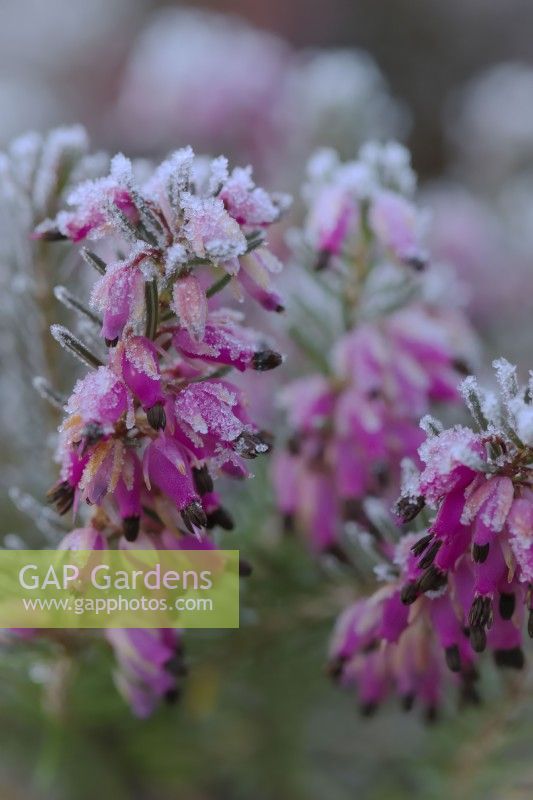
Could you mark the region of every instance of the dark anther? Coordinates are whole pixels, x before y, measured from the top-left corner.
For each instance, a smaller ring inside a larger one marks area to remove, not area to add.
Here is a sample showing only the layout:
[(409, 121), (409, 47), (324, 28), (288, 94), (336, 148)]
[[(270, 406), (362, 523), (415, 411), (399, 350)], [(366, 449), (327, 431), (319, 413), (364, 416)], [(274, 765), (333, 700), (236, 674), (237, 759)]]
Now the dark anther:
[(460, 654), (458, 646), (455, 644), (446, 648), (445, 653), (445, 657), (446, 663), (449, 669), (453, 672), (460, 672), (461, 668), (461, 661)]
[(405, 694), (401, 698), (401, 707), (405, 712), (411, 711), (414, 705), (416, 697), (414, 693), (413, 692)]
[(295, 529), (295, 519), (293, 514), (287, 513), (283, 515), (282, 524), (283, 533), (288, 535), (294, 533)]
[(239, 576), (245, 578), (250, 576), (253, 572), (253, 568), (250, 562), (243, 558), (239, 558)]
[(256, 434), (245, 431), (234, 441), (233, 445), (237, 453), (244, 458), (255, 459), (258, 455), (270, 452), (271, 446), (260, 434)]
[(314, 267), (317, 272), (325, 269), (328, 265), (331, 257), (331, 253), (327, 250), (322, 250), (319, 254)]
[(340, 544), (336, 543), (332, 543), (323, 551), (325, 555), (329, 555), (342, 564), (351, 564), (350, 560), (344, 548)]
[(429, 591), (436, 591), (446, 584), (447, 580), (447, 575), (432, 564), (422, 575), (418, 582), (418, 589), (421, 594)]
[(528, 634), (530, 638), (533, 638), (533, 610), (529, 610), (528, 621)]
[(181, 693), (179, 687), (174, 688), (170, 689), (165, 693), (164, 697), (166, 704), (172, 705), (176, 703), (179, 699)]
[(416, 271), (418, 272), (422, 271), (426, 268), (427, 264), (427, 259), (422, 256), (418, 255), (419, 256), (412, 256), (406, 259), (405, 263)]
[(259, 371), (267, 371), (275, 368), (282, 364), (283, 359), (281, 354), (270, 349), (266, 349), (255, 353), (252, 359), (252, 369)]
[(492, 618), (492, 605), (490, 597), (477, 596), (473, 601), (469, 613), (469, 624), (470, 628), (475, 627), (479, 627), (484, 628), (490, 625)]
[(117, 345), (118, 341), (118, 337), (116, 337), (112, 339), (105, 338), (105, 343), (107, 347), (112, 348), (113, 348)]
[(63, 234), (56, 228), (49, 227), (48, 229), (40, 231), (38, 237), (40, 240), (48, 242), (63, 241), (69, 238)]
[(81, 456), (85, 453), (88, 447), (90, 447), (97, 443), (103, 435), (103, 431), (100, 425), (96, 423), (88, 423), (85, 427), (82, 434), (82, 449)]
[(369, 701), (364, 703), (360, 704), (359, 709), (362, 716), (367, 718), (373, 716), (377, 710), (378, 706), (376, 702)]
[(433, 538), (433, 534), (429, 534), (424, 536), (415, 543), (411, 548), (411, 550), (416, 557), (420, 556), (425, 550)]
[(430, 545), (419, 562), (420, 569), (426, 569), (432, 565), (436, 555), (442, 544), (442, 540), (436, 540)]
[(164, 429), (166, 425), (166, 416), (163, 404), (161, 403), (155, 403), (146, 413), (148, 422), (153, 429), (157, 430)]
[(484, 651), (486, 647), (487, 639), (485, 629), (482, 627), (470, 627), (470, 643), (472, 647), (475, 652), (480, 653)]
[(508, 649), (499, 649), (494, 651), (494, 660), (497, 666), (504, 668), (511, 668), (519, 670), (523, 669), (525, 662), (524, 654), (520, 646)]
[(227, 510), (223, 507), (218, 507), (207, 514), (207, 523), (206, 528), (211, 529), (217, 526), (227, 531), (234, 530), (235, 524), (233, 519)]
[(419, 594), (417, 582), (411, 581), (403, 585), (400, 593), (400, 597), (403, 604), (408, 605), (414, 603), (417, 598)]
[(471, 371), (467, 363), (461, 359), (454, 359), (452, 362), (452, 367), (458, 372), (462, 375), (467, 376), (471, 374)]
[(137, 538), (139, 533), (140, 523), (140, 516), (131, 516), (123, 519), (123, 532), (126, 540), (130, 542), (134, 542)]
[(194, 467), (192, 471), (195, 487), (200, 495), (204, 495), (213, 491), (214, 487), (213, 481), (209, 473), (207, 466), (204, 465), (200, 467)]
[(327, 662), (326, 671), (328, 676), (334, 681), (338, 681), (342, 676), (344, 665), (346, 660), (343, 656), (339, 656)]
[(394, 510), (404, 523), (410, 522), (421, 512), (425, 505), (425, 499), (422, 495), (414, 497), (412, 496), (405, 496), (398, 499)]
[(50, 488), (46, 496), (49, 503), (54, 506), (56, 510), (60, 515), (64, 515), (69, 511), (73, 504), (75, 491), (73, 487), (66, 481), (60, 481)]
[(516, 600), (514, 593), (501, 593), (499, 599), (499, 612), (502, 619), (507, 620), (511, 619), (515, 610)]
[(181, 515), (184, 523), (189, 531), (193, 533), (195, 527), (205, 528), (207, 523), (206, 513), (198, 501), (194, 500), (181, 511)]
[(490, 547), (489, 542), (483, 545), (475, 544), (474, 542), (472, 549), (472, 554), (473, 560), (477, 563), (484, 563), (487, 559)]
[(464, 706), (470, 705), (471, 706), (477, 706), (481, 704), (481, 698), (475, 686), (471, 682), (467, 682), (462, 684), (460, 692), (460, 704)]

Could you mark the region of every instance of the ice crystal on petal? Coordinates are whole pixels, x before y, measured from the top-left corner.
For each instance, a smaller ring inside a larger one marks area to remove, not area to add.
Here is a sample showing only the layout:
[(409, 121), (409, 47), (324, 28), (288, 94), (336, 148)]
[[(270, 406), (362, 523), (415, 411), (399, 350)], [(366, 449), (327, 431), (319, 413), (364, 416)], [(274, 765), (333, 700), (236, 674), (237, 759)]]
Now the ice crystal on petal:
[(215, 261), (225, 261), (244, 254), (246, 250), (246, 240), (237, 222), (229, 216), (222, 201), (218, 198), (197, 197), (189, 193), (184, 193), (182, 197), (182, 206), (185, 217), (183, 232), (190, 244), (195, 255), (202, 258), (206, 257)]

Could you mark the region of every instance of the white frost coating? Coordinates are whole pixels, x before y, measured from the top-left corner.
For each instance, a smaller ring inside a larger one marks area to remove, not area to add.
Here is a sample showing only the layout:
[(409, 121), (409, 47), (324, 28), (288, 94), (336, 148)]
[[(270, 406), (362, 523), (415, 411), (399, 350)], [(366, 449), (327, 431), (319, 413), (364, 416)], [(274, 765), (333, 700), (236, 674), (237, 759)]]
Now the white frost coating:
[(419, 423), (419, 426), (429, 438), (437, 435), (444, 430), (443, 423), (435, 417), (429, 414), (425, 414), (421, 419)]
[(510, 402), (518, 393), (517, 368), (504, 358), (494, 360), (492, 365), (495, 370), (502, 398), (507, 407)]

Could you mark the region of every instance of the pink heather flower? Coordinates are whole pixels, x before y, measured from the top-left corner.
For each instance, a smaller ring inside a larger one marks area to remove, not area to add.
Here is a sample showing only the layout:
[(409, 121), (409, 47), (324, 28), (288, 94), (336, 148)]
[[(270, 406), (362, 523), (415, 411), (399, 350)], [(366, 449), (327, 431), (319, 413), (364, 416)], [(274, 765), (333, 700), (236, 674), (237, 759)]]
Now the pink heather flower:
[(198, 278), (191, 274), (179, 278), (174, 285), (172, 307), (176, 314), (181, 328), (196, 342), (201, 342), (204, 338), (208, 309), (207, 299), (203, 288)]
[(113, 343), (120, 337), (128, 324), (139, 320), (143, 311), (144, 295), (144, 282), (142, 272), (138, 269), (140, 260), (137, 256), (133, 259), (116, 262), (108, 266), (106, 273), (95, 285), (91, 296), (91, 304), (95, 309), (103, 314), (103, 320), (102, 333), (107, 343)]
[(130, 336), (124, 338), (117, 349), (120, 360), (120, 365), (124, 382), (139, 401), (145, 411), (149, 412), (156, 404), (163, 405), (165, 400), (162, 389), (162, 382), (159, 364), (159, 354), (152, 341), (142, 336)]
[(280, 209), (272, 200), (268, 193), (260, 187), (256, 187), (252, 179), (252, 171), (250, 166), (246, 168), (235, 168), (230, 176), (226, 181), (219, 195), (230, 215), (241, 225), (252, 230), (258, 227), (266, 227), (277, 220), (280, 215)]
[[(322, 368), (322, 374), (309, 375), (285, 387), (281, 395), (289, 426), (288, 452), (274, 458), (274, 483), (285, 524), (303, 530), (314, 550), (327, 549), (342, 557), (342, 541), (348, 522), (367, 524), (364, 502), (369, 495), (392, 501), (400, 486), (402, 460), (407, 456), (417, 461), (423, 434), (417, 421), (436, 403), (459, 403), (458, 385), (465, 360), (471, 357), (473, 336), (461, 313), (441, 300), (432, 287), (435, 272), (421, 270), (428, 258), (422, 256), (421, 213), (411, 198), (415, 183), (406, 149), (394, 143), (383, 145), (371, 144), (362, 147), (357, 160), (341, 163), (333, 151), (320, 151), (311, 159), (308, 169), (309, 180), (303, 191), (308, 214), (302, 231), (292, 232), (296, 256), (311, 262), (329, 285), (329, 296), (322, 305), (329, 310), (332, 296), (339, 298), (338, 317), (345, 322), (344, 332), (338, 334), (328, 354), (319, 352), (303, 324), (297, 340)], [(319, 300), (312, 310), (319, 318), (324, 312)], [(290, 496), (285, 488), (284, 475), (289, 474)], [(331, 327), (337, 324), (333, 310)]]
[(102, 431), (112, 430), (113, 426), (124, 414), (128, 407), (128, 399), (126, 385), (110, 368), (101, 366), (96, 371), (87, 374), (84, 378), (77, 381), (72, 394), (67, 403), (66, 410), (71, 416), (69, 430), (76, 421), (85, 425), (92, 423), (101, 427)]
[[(517, 433), (520, 421), (530, 416), (530, 393), (517, 385), (515, 370), (506, 361), (495, 362), (502, 398), (499, 406), (494, 397), (482, 394), (472, 378), (465, 380), (462, 392), (480, 430), (476, 433), (460, 426), (431, 435), (419, 450), (424, 466), (417, 482), (410, 482), (398, 504), (398, 513), (405, 519), (411, 519), (425, 504), (437, 510), (427, 535), (412, 547), (417, 562), (402, 589), (403, 602), (412, 603), (423, 594), (462, 580), (461, 602), (471, 647), (479, 653), (487, 647), (494, 649), (497, 663), (520, 667), (524, 661), (520, 646), (520, 604), (526, 601), (525, 587), (531, 579), (533, 506), (530, 487), (530, 445), (523, 443)], [(464, 587), (465, 573), (468, 577), (468, 587)]]
[[(360, 711), (366, 716), (372, 714), (391, 692), (398, 695), (405, 710), (410, 710), (416, 701), (422, 703), (427, 721), (435, 719), (443, 692), (445, 664), (428, 619), (427, 603), (415, 613), (404, 606), (395, 587), (391, 585), (381, 588), (368, 598), (359, 600), (345, 610), (337, 622), (330, 648), (329, 659), (331, 676), (344, 688), (356, 687)], [(464, 690), (472, 692), (472, 674), (465, 671), (463, 679)]]
[(407, 263), (419, 264), (424, 263), (426, 257), (421, 247), (421, 222), (420, 213), (414, 205), (396, 193), (389, 191), (383, 191), (376, 194), (370, 207), (369, 216), (369, 224), (378, 242), (401, 261)]
[(107, 542), (101, 531), (91, 527), (86, 527), (73, 530), (62, 539), (58, 546), (58, 550), (102, 550), (107, 549)]
[(115, 680), (117, 687), (131, 707), (136, 716), (143, 718), (149, 717), (162, 698), (170, 703), (176, 700), (179, 692), (178, 681), (185, 673), (182, 656), (181, 638), (178, 632), (167, 629), (110, 629), (105, 632), (106, 638), (114, 652), (118, 667), (115, 673)]
[(195, 489), (187, 454), (179, 444), (166, 436), (162, 435), (156, 439), (150, 442), (145, 452), (143, 463), (143, 470), (146, 483), (149, 489), (154, 485), (170, 498), (180, 511), (184, 512), (184, 522), (190, 527), (188, 517), (192, 514), (192, 521), (199, 527), (203, 527), (203, 517), (201, 511), (199, 498)]
[(309, 209), (303, 232), (303, 239), (320, 257), (319, 265), (330, 257), (355, 258), (369, 232), (373, 237), (376, 248), (386, 257), (392, 257), (403, 263), (421, 268), (427, 260), (423, 245), (424, 214), (404, 195), (411, 192), (415, 181), (409, 162), (408, 152), (395, 143), (382, 146), (371, 143), (361, 148), (358, 160), (340, 163), (334, 152), (326, 150), (318, 151), (308, 164), (308, 183), (304, 189), (304, 198)]
[[(280, 216), (285, 201), (255, 186), (249, 169), (229, 173), (223, 156), (212, 161), (196, 159), (190, 147), (181, 149), (160, 165), (142, 186), (138, 184), (132, 164), (122, 154), (113, 158), (110, 177), (72, 192), (68, 217), (72, 239), (104, 237), (108, 248), (120, 248), (125, 256), (108, 266), (98, 254), (84, 250), (84, 259), (101, 273), (91, 295), (93, 308), (102, 316), (102, 343), (96, 354), (66, 329), (54, 329), (57, 338), (92, 369), (77, 385), (65, 405), (66, 416), (60, 428), (58, 455), (62, 477), (51, 489), (48, 497), (62, 515), (72, 508), (76, 514), (84, 500), (93, 510), (94, 538), (76, 531), (65, 539), (65, 546), (101, 547), (101, 541), (122, 547), (191, 547), (215, 548), (206, 533), (216, 526), (230, 531), (234, 523), (213, 483), (219, 474), (240, 478), (249, 476), (245, 462), (269, 451), (270, 441), (251, 417), (241, 390), (220, 376), (233, 367), (261, 372), (278, 366), (283, 358), (268, 346), (267, 337), (248, 328), (233, 310), (210, 308), (210, 298), (232, 281), (234, 285), (255, 266), (251, 292), (261, 300), (276, 296), (270, 282), (282, 266), (264, 246), (263, 229)], [(176, 693), (176, 676), (168, 666), (176, 652), (178, 637), (173, 631), (125, 631), (108, 633), (120, 664), (116, 683), (140, 716), (149, 714), (159, 699)], [(128, 204), (117, 201), (116, 187), (127, 194)], [(59, 216), (47, 224), (51, 231), (66, 218)], [(98, 325), (98, 318), (88, 310), (83, 313)]]
[[(75, 207), (76, 211), (60, 211), (55, 221), (57, 230), (63, 237), (77, 243), (85, 238), (98, 239), (110, 233), (113, 227), (109, 207), (114, 206), (133, 222), (137, 217), (137, 210), (127, 189), (118, 185), (114, 178), (110, 176), (84, 182), (74, 189), (67, 198), (68, 205)], [(47, 222), (37, 229), (35, 235), (37, 239), (41, 236), (49, 235), (50, 228)]]
[(242, 315), (229, 309), (220, 309), (210, 313), (204, 327), (203, 335), (200, 342), (187, 330), (179, 329), (173, 339), (175, 346), (191, 359), (199, 358), (204, 361), (234, 367), (240, 371), (251, 369), (262, 371), (273, 369), (280, 364), (282, 359), (280, 355), (266, 346), (266, 338), (254, 331), (241, 325)]

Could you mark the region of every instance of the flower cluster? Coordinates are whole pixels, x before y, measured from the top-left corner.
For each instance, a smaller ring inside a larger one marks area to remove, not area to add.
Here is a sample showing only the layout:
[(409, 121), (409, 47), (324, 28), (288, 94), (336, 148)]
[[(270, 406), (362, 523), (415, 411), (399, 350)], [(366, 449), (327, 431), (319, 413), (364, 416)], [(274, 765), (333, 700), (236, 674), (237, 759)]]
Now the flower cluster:
[(291, 433), (286, 451), (275, 460), (274, 482), (279, 506), (289, 526), (295, 523), (306, 532), (314, 550), (338, 552), (344, 520), (363, 520), (362, 499), (369, 495), (387, 497), (392, 501), (400, 487), (400, 462), (405, 455), (415, 457), (423, 437), (417, 421), (435, 402), (446, 403), (459, 401), (457, 386), (465, 358), (471, 358), (472, 335), (460, 311), (436, 302), (429, 287), (434, 279), (423, 240), (423, 215), (410, 198), (416, 183), (405, 148), (393, 143), (383, 146), (372, 144), (363, 147), (357, 160), (341, 164), (331, 151), (322, 151), (311, 160), (304, 197), (309, 208), (304, 230), (298, 234), (299, 249), (330, 282), (330, 290), (339, 297), (346, 326), (324, 360), (323, 373), (306, 376), (289, 385), (282, 394)]
[(368, 599), (360, 600), (340, 618), (332, 648), (332, 667), (344, 682), (357, 684), (362, 704), (377, 704), (391, 688), (410, 697), (415, 693), (434, 705), (441, 687), (444, 664), (455, 674), (462, 687), (464, 699), (475, 700), (476, 661), (486, 648), (492, 651), (497, 666), (519, 669), (523, 668), (522, 631), (525, 612), (529, 613), (528, 632), (533, 635), (531, 584), (533, 577), (533, 385), (519, 387), (515, 368), (502, 359), (495, 363), (502, 398), (480, 390), (473, 378), (464, 379), (461, 390), (478, 429), (456, 426), (446, 430), (432, 417), (423, 422), (428, 435), (419, 452), (423, 467), (419, 473), (410, 469), (396, 511), (405, 523), (430, 512), (427, 531), (405, 535), (389, 553), (388, 583)]
[[(34, 236), (41, 239), (102, 240), (100, 255), (85, 249), (83, 257), (101, 273), (91, 295), (91, 310), (66, 296), (67, 303), (86, 314), (100, 333), (100, 350), (95, 351), (62, 326), (51, 326), (55, 338), (92, 368), (73, 388), (59, 432), (60, 478), (48, 495), (61, 515), (85, 502), (93, 509), (90, 525), (69, 535), (65, 546), (88, 549), (114, 544), (159, 547), (211, 546), (205, 531), (214, 527), (233, 528), (233, 522), (214, 487), (213, 478), (220, 474), (240, 478), (250, 475), (245, 463), (270, 449), (269, 437), (250, 418), (243, 393), (224, 376), (230, 369), (264, 371), (278, 366), (283, 359), (260, 334), (242, 325), (242, 315), (220, 306), (215, 295), (229, 287), (240, 297), (245, 292), (269, 310), (280, 311), (283, 305), (270, 280), (282, 265), (265, 246), (265, 230), (279, 218), (288, 201), (254, 186), (250, 168), (229, 170), (225, 157), (203, 161), (186, 148), (176, 152), (141, 181), (130, 161), (120, 154), (113, 159), (109, 176), (81, 183), (69, 194), (68, 208), (38, 227)], [(174, 632), (123, 632), (109, 635), (121, 667), (119, 685), (140, 715), (148, 713), (159, 697), (174, 695), (177, 673), (166, 668), (175, 664), (179, 640)], [(118, 251), (120, 256), (108, 264), (101, 255)]]

